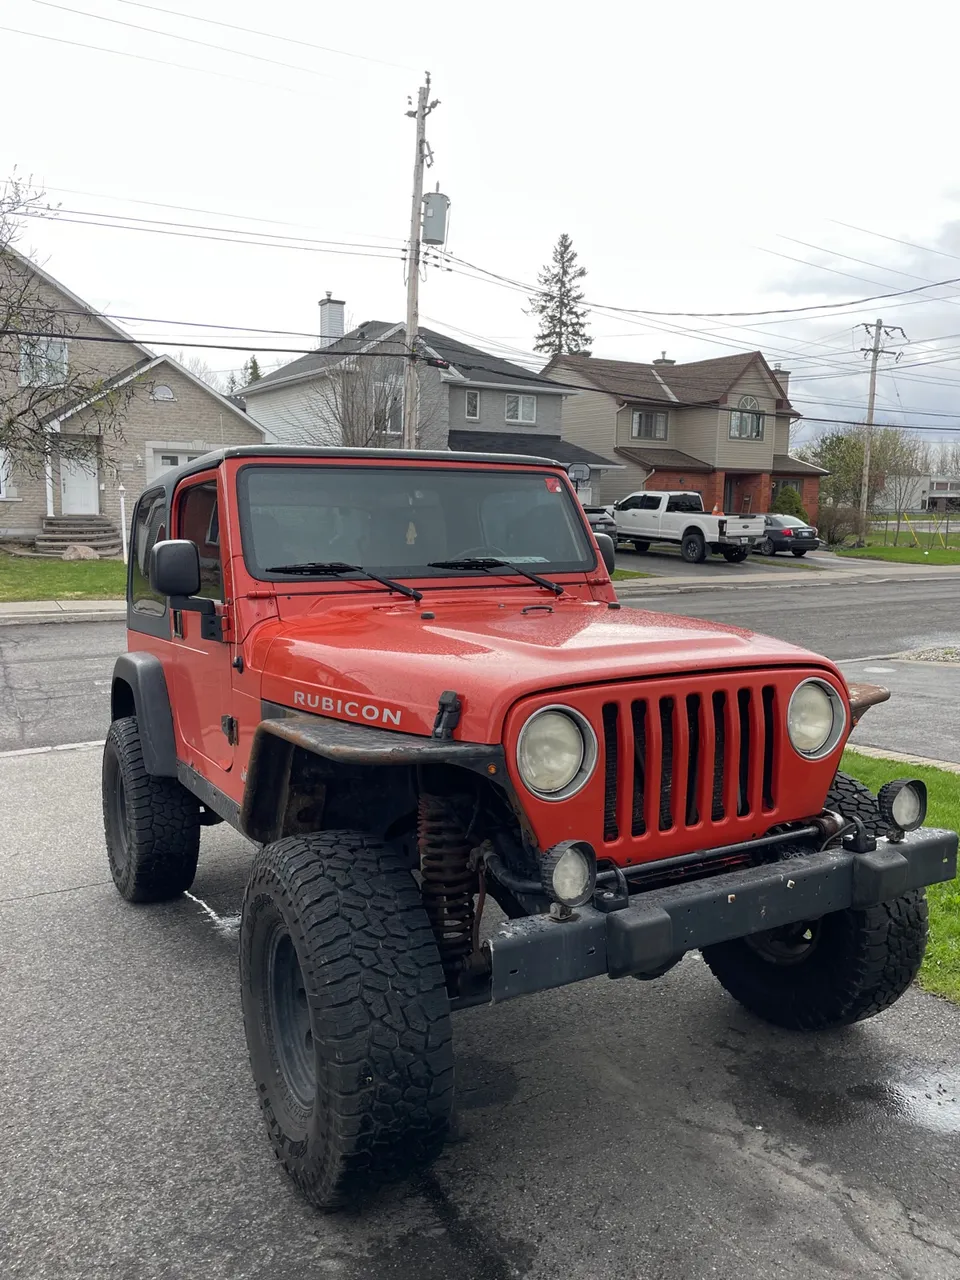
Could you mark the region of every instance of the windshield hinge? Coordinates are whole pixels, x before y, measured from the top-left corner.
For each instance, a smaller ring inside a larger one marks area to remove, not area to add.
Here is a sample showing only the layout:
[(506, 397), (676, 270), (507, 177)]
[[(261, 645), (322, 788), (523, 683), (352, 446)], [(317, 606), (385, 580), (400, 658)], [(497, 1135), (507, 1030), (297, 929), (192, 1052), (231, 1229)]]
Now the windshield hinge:
[(448, 739), (452, 737), (453, 731), (458, 725), (462, 708), (461, 700), (455, 691), (447, 690), (442, 693), (438, 700), (438, 709), (432, 733), (433, 738), (440, 739)]

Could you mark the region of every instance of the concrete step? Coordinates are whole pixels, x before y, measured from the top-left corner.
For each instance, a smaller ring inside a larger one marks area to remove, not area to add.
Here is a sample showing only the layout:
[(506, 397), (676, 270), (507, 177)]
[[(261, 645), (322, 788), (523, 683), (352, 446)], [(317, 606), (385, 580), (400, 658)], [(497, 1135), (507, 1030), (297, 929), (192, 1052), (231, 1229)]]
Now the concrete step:
[(42, 527), (44, 532), (102, 529), (115, 531), (115, 527), (110, 520), (103, 517), (83, 516), (85, 517), (44, 517)]
[(46, 535), (38, 535), (35, 541), (36, 550), (63, 550), (72, 545), (86, 545), (98, 550), (109, 547), (119, 547), (121, 543), (120, 537), (108, 534), (91, 537), (54, 537)]

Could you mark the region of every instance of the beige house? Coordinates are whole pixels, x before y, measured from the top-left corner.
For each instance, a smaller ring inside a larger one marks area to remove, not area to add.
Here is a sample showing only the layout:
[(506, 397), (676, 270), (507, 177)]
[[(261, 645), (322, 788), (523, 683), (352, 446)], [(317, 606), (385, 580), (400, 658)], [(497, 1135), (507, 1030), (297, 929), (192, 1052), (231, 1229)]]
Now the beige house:
[(682, 364), (663, 357), (649, 364), (599, 359), (581, 354), (553, 357), (542, 373), (561, 383), (582, 388), (563, 403), (563, 438), (624, 463), (624, 471), (604, 471), (595, 486), (594, 501), (609, 503), (642, 488), (699, 490), (708, 509), (717, 503), (727, 512), (766, 512), (776, 492), (786, 483), (797, 489), (811, 519), (817, 510), (821, 469), (789, 456), (790, 422), (799, 416), (788, 400), (788, 372), (770, 367), (760, 351)]
[[(27, 428), (41, 426), (52, 436), (49, 457), (18, 465), (14, 450), (0, 450), (0, 540), (31, 542), (54, 555), (69, 540), (90, 542), (106, 553), (119, 548), (120, 491), (123, 487), (128, 523), (138, 494), (164, 471), (221, 445), (262, 443), (270, 434), (236, 403), (224, 397), (169, 356), (157, 356), (23, 255), (9, 248), (0, 255), (0, 294), (25, 297), (18, 310), (43, 316), (47, 336), (8, 336), (0, 340), (0, 424), (33, 398), (34, 410), (24, 418)], [(17, 437), (16, 425), (5, 428), (12, 443)], [(58, 447), (62, 439), (70, 440), (70, 450)]]

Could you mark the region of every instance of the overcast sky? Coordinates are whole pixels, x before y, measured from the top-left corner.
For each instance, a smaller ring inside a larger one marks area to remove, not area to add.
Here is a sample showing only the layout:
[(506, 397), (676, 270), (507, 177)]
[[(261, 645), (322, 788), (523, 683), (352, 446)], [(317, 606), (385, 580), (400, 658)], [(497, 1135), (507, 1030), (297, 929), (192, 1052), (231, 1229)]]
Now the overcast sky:
[[(31, 221), (21, 243), (80, 296), (110, 314), (146, 317), (154, 323), (121, 322), (160, 350), (223, 333), (176, 327), (174, 319), (316, 334), (318, 300), (328, 289), (346, 300), (350, 319), (403, 319), (405, 295), (400, 251), (408, 224), (414, 125), (403, 113), (428, 67), (439, 104), (427, 123), (435, 164), (427, 177), (453, 200), (449, 250), (457, 258), (520, 282), (534, 281), (559, 232), (568, 231), (586, 268), (595, 355), (649, 361), (663, 350), (682, 361), (756, 348), (794, 372), (791, 391), (798, 408), (812, 417), (857, 418), (866, 395), (865, 334), (854, 326), (878, 317), (907, 330), (900, 367), (880, 377), (879, 416), (931, 427), (960, 424), (960, 284), (816, 315), (664, 319), (606, 310), (737, 312), (841, 302), (959, 277), (960, 198), (956, 140), (956, 55), (947, 3), (707, 3), (512, 3), (405, 5), (374, 0), (348, 5), (242, 0), (67, 0), (7, 0), (0, 9), (7, 125), (0, 138), (0, 175), (30, 173), (65, 210), (58, 221)], [(535, 328), (524, 294), (456, 268), (429, 269), (421, 293), (422, 322), (513, 357), (531, 350)], [(106, 222), (124, 215), (278, 237), (234, 245), (174, 234), (76, 224), (69, 210)], [(243, 353), (204, 353), (216, 371), (240, 365)], [(254, 347), (311, 345), (309, 338), (263, 338)], [(213, 23), (228, 23), (339, 52), (269, 38)], [(279, 248), (288, 235), (326, 243)], [(264, 352), (266, 368), (286, 358)]]

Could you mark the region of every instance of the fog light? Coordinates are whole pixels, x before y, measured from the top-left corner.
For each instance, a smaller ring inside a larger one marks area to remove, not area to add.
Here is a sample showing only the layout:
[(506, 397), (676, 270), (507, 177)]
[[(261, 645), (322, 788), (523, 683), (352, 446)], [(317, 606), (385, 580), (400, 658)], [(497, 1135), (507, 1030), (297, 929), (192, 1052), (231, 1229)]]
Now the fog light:
[(593, 850), (587, 842), (568, 840), (559, 843), (546, 852), (540, 863), (542, 885), (549, 897), (565, 906), (574, 907), (583, 905), (593, 897), (596, 881), (596, 858)]
[(882, 818), (891, 826), (903, 831), (911, 831), (921, 826), (925, 818), (927, 809), (927, 788), (921, 780), (913, 779), (899, 779), (887, 783), (880, 789), (877, 799)]

